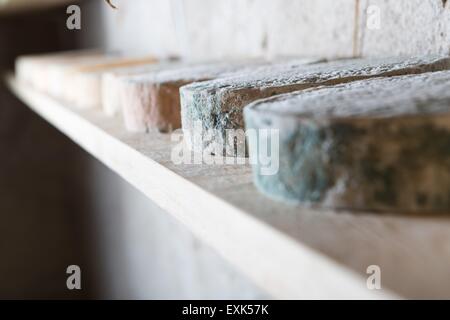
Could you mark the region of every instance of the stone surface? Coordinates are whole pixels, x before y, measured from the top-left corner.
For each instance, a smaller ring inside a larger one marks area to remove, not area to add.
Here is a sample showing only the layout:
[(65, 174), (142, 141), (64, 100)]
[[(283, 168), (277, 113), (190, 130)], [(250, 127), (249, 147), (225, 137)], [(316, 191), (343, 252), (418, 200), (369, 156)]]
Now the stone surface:
[[(263, 67), (248, 74), (219, 79), (211, 81), (200, 82), (185, 86), (180, 90), (181, 100), (182, 125), (185, 132), (187, 145), (194, 151), (202, 152), (206, 149), (216, 150), (215, 154), (221, 150), (225, 156), (245, 156), (237, 153), (246, 149), (240, 144), (245, 144), (245, 139), (239, 139), (235, 148), (227, 148), (232, 142), (227, 140), (227, 130), (237, 130), (245, 128), (242, 111), (246, 105), (258, 99), (264, 98), (278, 94), (307, 89), (312, 87), (335, 84), (373, 77), (403, 75), (411, 73), (418, 73), (441, 70), (450, 68), (450, 58), (439, 56), (429, 56), (406, 59), (401, 57), (385, 59), (357, 60), (347, 60), (313, 65), (291, 64)], [(201, 136), (203, 139), (190, 139), (189, 136)]]
[(256, 17), (255, 19), (266, 19), (265, 30), (266, 38), (266, 44), (265, 53), (271, 56), (282, 55), (307, 55), (314, 56), (319, 55), (329, 58), (353, 56), (353, 43), (355, 23), (355, 0), (307, 0), (295, 1), (289, 0), (273, 1), (269, 0), (264, 2), (265, 10), (265, 15)]
[[(92, 20), (98, 21), (98, 10), (103, 11), (105, 36), (99, 37), (108, 49), (124, 49), (131, 53), (142, 52), (163, 56), (169, 54), (176, 54), (193, 59), (215, 59), (235, 57), (249, 57), (288, 55), (321, 56), (333, 58), (360, 55), (364, 57), (402, 55), (446, 54), (450, 53), (450, 6), (448, 1), (438, 0), (283, 0), (238, 0), (216, 1), (190, 0), (177, 1), (149, 0), (136, 0), (132, 1), (116, 0), (119, 10), (113, 10), (103, 5), (97, 10), (86, 11), (86, 16), (93, 15)], [(380, 28), (368, 28), (368, 20), (373, 19), (373, 11), (366, 10), (373, 5), (380, 11)]]
[(166, 70), (181, 66), (179, 62), (160, 62), (160, 63), (124, 68), (103, 73), (101, 81), (101, 98), (103, 111), (109, 116), (114, 116), (119, 114), (122, 110), (121, 99), (121, 94), (120, 96), (122, 79), (127, 77), (140, 75), (164, 69)]
[[(112, 10), (106, 7), (101, 8), (104, 12), (104, 30), (114, 30), (113, 34), (106, 31), (106, 37), (101, 39), (109, 50), (125, 49), (131, 53), (149, 53), (161, 56), (176, 54), (192, 60), (219, 59), (234, 57), (241, 58), (268, 56), (273, 57), (286, 55), (301, 56), (347, 57), (352, 55), (353, 50), (354, 14), (355, 7), (354, 0), (276, 0), (235, 0), (219, 1), (187, 0), (179, 1), (143, 0), (126, 1), (116, 0), (119, 10)], [(94, 15), (98, 20), (98, 13), (94, 10), (85, 15)], [(141, 19), (134, 19), (137, 15)], [(128, 36), (132, 33), (133, 37)]]
[(181, 86), (197, 81), (213, 79), (250, 66), (262, 63), (262, 60), (253, 60), (249, 61), (234, 61), (218, 63), (209, 63), (153, 72), (143, 75), (123, 77), (121, 86), (121, 103), (123, 107), (123, 113), (125, 125), (128, 130), (138, 132), (145, 132), (153, 128), (163, 132), (167, 132), (181, 127), (180, 110), (180, 99), (179, 90)]
[[(259, 162), (254, 163), (254, 182), (260, 190), (271, 197), (304, 204), (332, 208), (403, 212), (448, 212), (450, 208), (450, 92), (450, 71), (387, 78), (377, 78), (281, 95), (256, 102), (245, 108), (246, 129), (279, 129), (279, 153), (275, 152), (270, 157), (279, 157), (279, 170), (274, 174), (264, 175)], [(258, 150), (258, 140), (249, 140), (251, 157), (256, 159), (267, 150)]]

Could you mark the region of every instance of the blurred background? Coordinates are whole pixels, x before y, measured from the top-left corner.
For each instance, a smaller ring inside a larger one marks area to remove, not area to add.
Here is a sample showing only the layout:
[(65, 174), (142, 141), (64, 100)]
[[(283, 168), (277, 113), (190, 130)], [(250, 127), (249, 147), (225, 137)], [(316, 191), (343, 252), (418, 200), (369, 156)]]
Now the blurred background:
[[(195, 238), (190, 232), (133, 188), (28, 109), (9, 93), (4, 84), (0, 84), (0, 298), (226, 298), (266, 298), (266, 294), (250, 282), (210, 248)], [(450, 5), (442, 0), (198, 0), (112, 0), (118, 9), (114, 10), (102, 0), (69, 1), (61, 0), (2, 0), (0, 4), (0, 69), (3, 73), (13, 69), (15, 57), (24, 54), (98, 47), (110, 50), (119, 50), (133, 55), (148, 54), (164, 57), (175, 55), (194, 60), (236, 57), (308, 56), (329, 58), (437, 53), (450, 54)], [(80, 265), (82, 272), (82, 290), (66, 290), (66, 267), (73, 264)], [(73, 3), (81, 7), (81, 30), (67, 30), (67, 7)]]

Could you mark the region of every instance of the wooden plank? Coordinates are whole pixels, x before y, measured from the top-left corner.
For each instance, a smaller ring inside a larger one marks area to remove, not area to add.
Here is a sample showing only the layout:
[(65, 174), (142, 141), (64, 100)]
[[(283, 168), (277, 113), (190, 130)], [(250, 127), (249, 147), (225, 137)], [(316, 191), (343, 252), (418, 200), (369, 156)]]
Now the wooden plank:
[[(170, 154), (176, 142), (172, 142), (170, 136), (154, 132), (150, 134), (131, 133), (124, 130), (120, 119), (104, 117), (99, 110), (75, 110), (29, 88), (9, 78), (9, 85), (24, 102), (73, 140), (133, 185), (170, 214), (174, 215), (199, 237), (209, 244), (258, 285), (276, 298), (355, 298), (392, 297), (391, 292), (406, 298), (450, 298), (450, 271), (450, 219), (438, 215), (416, 216), (386, 213), (382, 215), (369, 212), (357, 212), (309, 209), (273, 201), (260, 194), (252, 183), (251, 169), (249, 165), (204, 165), (173, 164)], [(367, 268), (371, 265), (380, 266), (382, 291), (366, 290)]]
[[(75, 110), (10, 78), (8, 84), (17, 96), (39, 114), (74, 141), (133, 185), (150, 199), (182, 222), (196, 235), (210, 245), (265, 291), (275, 298), (385, 298), (396, 297), (388, 288), (392, 284), (397, 288), (402, 288), (406, 281), (397, 281), (403, 277), (391, 277), (409, 269), (402, 264), (410, 262), (410, 250), (404, 251), (401, 243), (406, 238), (399, 236), (398, 241), (392, 238), (392, 222), (376, 222), (373, 231), (366, 226), (374, 217), (356, 216), (306, 210), (273, 202), (260, 195), (251, 183), (251, 171), (249, 165), (221, 165), (175, 164), (171, 159), (171, 153), (180, 141), (172, 141), (170, 135), (154, 132), (147, 134), (126, 132), (119, 118), (105, 117), (100, 110)], [(382, 264), (383, 290), (369, 290), (366, 286), (368, 264)], [(415, 253), (412, 260), (424, 258), (423, 250), (432, 238), (427, 238), (421, 242), (417, 239), (410, 244)], [(427, 289), (450, 295), (448, 288), (443, 281), (437, 290), (435, 286)], [(394, 253), (406, 259), (399, 265), (389, 257)], [(443, 262), (450, 258), (447, 253), (433, 258)], [(415, 296), (426, 291), (411, 290), (406, 293)], [(430, 267), (423, 272), (437, 271)], [(433, 276), (443, 273), (433, 272)]]
[[(282, 95), (255, 102), (245, 108), (246, 129), (255, 131), (255, 139), (248, 140), (252, 158), (258, 159), (258, 145), (262, 145), (260, 140), (271, 137), (257, 134), (272, 130), (276, 135), (270, 143), (276, 143), (280, 146), (269, 157), (281, 165), (278, 170), (267, 173), (257, 160), (254, 168), (255, 184), (266, 194), (274, 198), (300, 203), (310, 206), (395, 212), (450, 213), (450, 70), (418, 75), (366, 80)], [(263, 155), (268, 150), (260, 150)]]

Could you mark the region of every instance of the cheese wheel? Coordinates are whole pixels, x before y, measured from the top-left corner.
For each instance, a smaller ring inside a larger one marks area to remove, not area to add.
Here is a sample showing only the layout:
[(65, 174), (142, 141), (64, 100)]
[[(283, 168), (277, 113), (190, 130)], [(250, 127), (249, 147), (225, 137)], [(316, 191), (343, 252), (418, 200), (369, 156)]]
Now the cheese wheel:
[[(192, 84), (181, 88), (183, 129), (203, 138), (188, 141), (188, 146), (198, 152), (202, 152), (206, 149), (219, 150), (226, 156), (245, 156), (245, 154), (237, 154), (241, 150), (245, 150), (244, 139), (234, 143), (227, 138), (229, 136), (235, 140), (235, 135), (229, 135), (228, 130), (242, 130), (244, 126), (242, 110), (248, 104), (256, 100), (279, 94), (301, 90), (319, 86), (336, 84), (374, 77), (411, 74), (450, 69), (450, 58), (446, 56), (428, 56), (415, 58), (400, 58), (344, 60), (327, 63), (309, 64), (295, 62), (259, 68), (247, 73), (206, 82)], [(233, 144), (234, 148), (228, 147)]]
[(273, 198), (290, 202), (327, 208), (398, 212), (449, 212), (450, 205), (450, 70), (414, 75), (373, 79), (285, 94), (255, 102), (245, 108), (245, 120), (247, 131), (257, 133), (249, 140), (250, 158), (253, 164), (254, 180), (259, 190)]

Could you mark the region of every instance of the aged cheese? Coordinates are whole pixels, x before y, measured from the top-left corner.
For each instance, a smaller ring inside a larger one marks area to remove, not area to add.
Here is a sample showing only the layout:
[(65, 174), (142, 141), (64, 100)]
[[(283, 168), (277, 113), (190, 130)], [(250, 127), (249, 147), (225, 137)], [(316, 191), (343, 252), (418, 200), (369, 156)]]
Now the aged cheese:
[(174, 62), (164, 61), (159, 63), (123, 68), (106, 72), (102, 76), (101, 82), (102, 108), (105, 114), (109, 116), (114, 116), (118, 114), (122, 111), (121, 98), (120, 96), (122, 79), (127, 77), (140, 75), (161, 70), (169, 70), (180, 66), (180, 62)]
[[(285, 94), (254, 102), (245, 108), (246, 130), (256, 132), (257, 139), (248, 139), (256, 187), (273, 198), (328, 208), (401, 212), (450, 212), (450, 71), (442, 71), (388, 78), (378, 78)], [(259, 162), (266, 153), (271, 161)], [(265, 141), (271, 148), (268, 154)]]
[(95, 58), (103, 57), (104, 53), (99, 50), (77, 50), (75, 51), (66, 51), (54, 53), (50, 53), (31, 55), (26, 55), (18, 57), (15, 64), (16, 74), (18, 79), (40, 90), (45, 90), (49, 85), (49, 74), (48, 70), (50, 65), (72, 62)]
[(103, 64), (109, 61), (115, 61), (121, 57), (115, 54), (107, 54), (107, 55), (80, 57), (75, 59), (71, 58), (58, 61), (53, 61), (46, 66), (45, 71), (47, 75), (47, 82), (44, 91), (57, 98), (68, 101), (73, 101), (74, 87), (73, 88), (74, 83), (73, 74), (79, 69), (88, 66), (94, 66), (99, 64)]
[(152, 128), (156, 129), (162, 132), (167, 132), (181, 127), (180, 104), (180, 99), (179, 90), (181, 86), (194, 82), (212, 79), (262, 63), (261, 61), (253, 61), (213, 63), (183, 67), (170, 70), (164, 70), (152, 72), (148, 74), (122, 78), (121, 91), (121, 95), (123, 110), (123, 114), (126, 128), (131, 131), (145, 132)]
[(234, 149), (226, 147), (233, 143), (227, 140), (227, 129), (243, 129), (244, 125), (242, 111), (245, 105), (258, 99), (269, 97), (278, 94), (307, 89), (312, 87), (342, 83), (374, 77), (423, 73), (429, 71), (436, 71), (450, 68), (450, 58), (441, 56), (428, 56), (415, 58), (398, 58), (359, 60), (345, 60), (313, 65), (290, 64), (262, 67), (249, 73), (210, 81), (195, 83), (181, 88), (181, 107), (183, 131), (189, 136), (201, 136), (201, 139), (186, 139), (188, 146), (195, 151), (202, 152), (206, 150), (222, 150), (223, 155), (232, 156), (240, 155), (237, 151), (246, 149), (240, 145), (245, 143), (243, 138), (236, 142)]
[(66, 82), (64, 85), (65, 89), (63, 98), (67, 101), (72, 102), (77, 108), (93, 108), (102, 106), (102, 75), (106, 72), (134, 66), (142, 66), (156, 63), (156, 59), (152, 57), (146, 57), (142, 58), (109, 58), (104, 61), (101, 61), (93, 63), (78, 64), (74, 67), (67, 70)]

